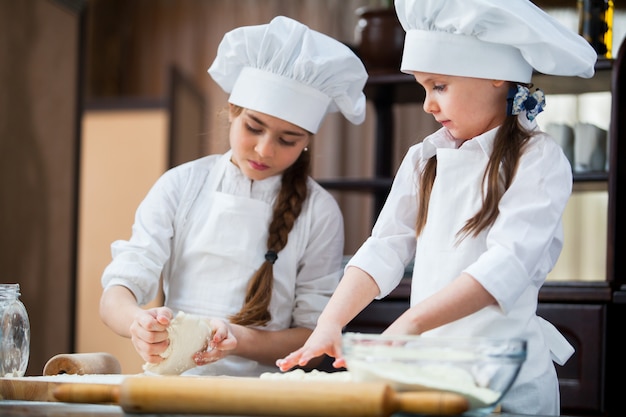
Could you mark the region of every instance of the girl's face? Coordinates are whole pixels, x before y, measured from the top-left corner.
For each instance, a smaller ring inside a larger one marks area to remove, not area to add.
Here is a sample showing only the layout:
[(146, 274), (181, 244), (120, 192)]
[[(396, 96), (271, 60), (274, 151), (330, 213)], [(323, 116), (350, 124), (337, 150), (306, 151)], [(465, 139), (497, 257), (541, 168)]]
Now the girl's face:
[(506, 99), (509, 83), (501, 80), (493, 80), (418, 72), (413, 72), (416, 81), (423, 86), (426, 92), (426, 97), (423, 104), (424, 111), (433, 115), (436, 121), (442, 124), (456, 139), (467, 140), (484, 133), (502, 124), (506, 116)]
[(248, 109), (241, 109), (229, 103), (229, 119), (231, 123), (229, 139), (232, 152), (232, 162), (239, 167), (245, 176), (253, 180), (262, 180), (281, 173), (293, 164), (309, 143), (311, 135), (308, 131), (281, 119)]

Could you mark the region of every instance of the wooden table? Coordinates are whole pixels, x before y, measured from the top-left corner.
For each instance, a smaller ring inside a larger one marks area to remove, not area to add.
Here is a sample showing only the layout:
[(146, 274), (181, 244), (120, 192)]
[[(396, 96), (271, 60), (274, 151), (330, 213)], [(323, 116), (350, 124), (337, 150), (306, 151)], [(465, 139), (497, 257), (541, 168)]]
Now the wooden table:
[[(142, 416), (158, 416), (154, 414), (126, 414), (119, 406), (113, 405), (75, 404), (56, 402), (42, 402), (5, 400), (0, 402), (0, 414), (4, 417), (23, 417), (27, 416), (36, 417), (49, 417), (67, 416), (74, 417), (78, 416), (85, 417), (103, 417)], [(530, 417), (527, 415), (522, 415), (503, 413), (494, 413), (489, 417)], [(171, 414), (167, 414), (167, 417), (176, 417)], [(585, 416), (588, 417), (601, 417), (599, 416)], [(181, 416), (179, 417), (189, 417), (189, 415)]]
[[(254, 378), (214, 377), (168, 377), (109, 375), (57, 375), (48, 377), (0, 378), (0, 416), (89, 416), (106, 417), (132, 415), (192, 415), (233, 415), (244, 416), (249, 413), (264, 415), (279, 413), (284, 416), (333, 415), (360, 417), (367, 415), (381, 416), (399, 410), (404, 410), (425, 413), (458, 413), (468, 407), (461, 396), (455, 394), (434, 392), (402, 393), (393, 391), (386, 384), (332, 381), (262, 380)], [(518, 417), (512, 414), (493, 413), (492, 417)], [(414, 415), (407, 412), (404, 416)], [(401, 412), (394, 415), (400, 417)]]

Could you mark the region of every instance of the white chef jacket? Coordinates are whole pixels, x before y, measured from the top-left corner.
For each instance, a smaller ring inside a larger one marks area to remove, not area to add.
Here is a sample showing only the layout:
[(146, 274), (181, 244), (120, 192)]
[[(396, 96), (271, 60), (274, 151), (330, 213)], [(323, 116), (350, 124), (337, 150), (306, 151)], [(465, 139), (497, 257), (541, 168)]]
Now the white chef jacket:
[[(111, 247), (113, 259), (102, 275), (103, 288), (121, 284), (131, 290), (141, 306), (156, 297), (161, 275), (166, 305), (176, 311), (226, 319), (242, 307), (248, 280), (264, 260), (271, 210), (280, 188), (281, 175), (258, 181), (249, 180), (230, 160), (230, 151), (223, 155), (211, 155), (176, 167), (166, 172), (155, 184), (137, 209), (130, 239), (114, 241)], [(340, 279), (344, 241), (343, 219), (335, 198), (309, 177), (309, 195), (289, 236), (287, 245), (278, 255), (274, 268), (274, 282), (270, 312), (273, 319), (262, 329), (279, 330), (294, 327), (312, 328)], [(259, 376), (262, 372), (277, 370), (274, 366), (266, 366), (239, 357), (229, 356), (215, 363), (187, 371), (194, 374)], [(229, 221), (228, 214), (211, 211), (220, 200), (220, 196), (236, 199), (228, 203), (237, 211), (243, 203), (254, 211), (241, 210), (245, 218), (249, 212), (248, 228), (242, 226), (245, 222)], [(243, 277), (231, 266), (227, 268), (228, 262), (242, 265)], [(202, 251), (218, 253), (209, 260)], [(219, 257), (219, 251), (225, 251), (225, 257)], [(254, 225), (258, 218), (264, 224)]]
[[(456, 234), (481, 206), (484, 171), (492, 149), (497, 128), (465, 142), (460, 146), (445, 127), (427, 137), (422, 143), (412, 146), (403, 160), (395, 178), (388, 198), (370, 236), (346, 266), (357, 266), (372, 276), (380, 288), (379, 298), (383, 298), (399, 284), (407, 264), (414, 259), (411, 296), (411, 305), (415, 305), (445, 286), (464, 271), (474, 277), (497, 301), (497, 305), (485, 308), (467, 317), (424, 333), (423, 337), (438, 336), (466, 337), (481, 336), (502, 338), (519, 337), (528, 340), (527, 358), (513, 388), (503, 404), (507, 411), (544, 414), (559, 414), (558, 382), (552, 359), (562, 364), (573, 354), (573, 348), (551, 324), (536, 315), (538, 292), (557, 260), (563, 245), (562, 215), (571, 192), (572, 184), (571, 166), (558, 144), (546, 134), (538, 131), (536, 123), (520, 117), (519, 121), (538, 133), (528, 142), (511, 185), (499, 202), (499, 216), (493, 225), (476, 237), (469, 236), (459, 243)], [(416, 223), (418, 178), (428, 159), (437, 154), (437, 173), (430, 199), (427, 223), (420, 237), (416, 239)]]

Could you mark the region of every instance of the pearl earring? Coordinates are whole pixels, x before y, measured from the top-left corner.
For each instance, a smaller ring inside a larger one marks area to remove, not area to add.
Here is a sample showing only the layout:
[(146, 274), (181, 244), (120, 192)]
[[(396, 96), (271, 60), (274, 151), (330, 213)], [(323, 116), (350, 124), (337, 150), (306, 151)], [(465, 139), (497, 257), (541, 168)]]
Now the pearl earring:
[(306, 147), (302, 150), (305, 152), (307, 152), (308, 151), (308, 147)]

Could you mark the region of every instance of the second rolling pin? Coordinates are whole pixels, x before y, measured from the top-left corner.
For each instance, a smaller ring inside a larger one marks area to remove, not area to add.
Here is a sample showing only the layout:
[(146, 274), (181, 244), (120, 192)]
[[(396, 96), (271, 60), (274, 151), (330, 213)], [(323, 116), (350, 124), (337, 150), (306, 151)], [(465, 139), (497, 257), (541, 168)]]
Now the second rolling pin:
[(95, 352), (93, 353), (81, 353), (59, 354), (51, 358), (44, 366), (43, 375), (74, 374), (80, 375), (95, 374), (121, 374), (121, 366), (118, 360), (111, 354), (104, 352)]

